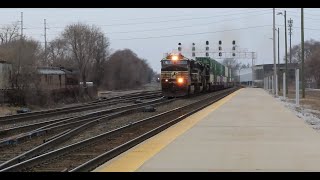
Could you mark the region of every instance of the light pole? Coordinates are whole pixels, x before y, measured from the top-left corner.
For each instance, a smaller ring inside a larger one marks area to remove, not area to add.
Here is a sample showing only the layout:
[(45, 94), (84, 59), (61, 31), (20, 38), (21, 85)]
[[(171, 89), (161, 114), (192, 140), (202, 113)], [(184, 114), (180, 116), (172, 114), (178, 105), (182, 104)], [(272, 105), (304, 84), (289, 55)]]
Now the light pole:
[(304, 17), (303, 8), (301, 8), (301, 56), (302, 60), (301, 63), (302, 61), (301, 74), (302, 90), (302, 98), (305, 98), (305, 86), (304, 71)]
[[(286, 63), (285, 68), (286, 84), (286, 94), (288, 94), (288, 85), (287, 80), (288, 82), (287, 78), (288, 80), (287, 76), (288, 76), (287, 70), (288, 72), (287, 67), (287, 61), (288, 63), (287, 58), (287, 32), (286, 17), (286, 11), (284, 11), (284, 15), (282, 13), (282, 12), (277, 13), (277, 15), (282, 15), (284, 16), (284, 22), (285, 36), (285, 65)], [(290, 49), (290, 53), (291, 55), (291, 51)], [(290, 61), (291, 63), (291, 60)]]
[(292, 50), (291, 45), (292, 28), (293, 20), (290, 18), (288, 21), (289, 31), (290, 39), (289, 37), (290, 41), (290, 61), (289, 61), (291, 64), (292, 60), (292, 55), (291, 48)]
[(278, 37), (278, 73), (277, 71), (278, 77), (277, 75), (278, 83), (278, 91), (280, 91), (280, 83), (279, 79), (280, 69), (280, 48), (279, 43), (280, 45), (279, 36), (279, 28), (276, 28), (278, 29), (274, 29), (276, 30), (278, 34), (277, 33)]
[[(276, 78), (275, 78), (277, 73), (275, 72), (277, 72), (276, 67), (276, 49), (275, 34), (275, 8), (273, 8), (273, 29), (272, 27), (273, 33), (273, 47), (274, 63), (274, 70), (273, 87), (276, 87)], [(277, 88), (273, 88), (273, 95), (274, 93), (277, 97), (278, 96), (278, 92)]]

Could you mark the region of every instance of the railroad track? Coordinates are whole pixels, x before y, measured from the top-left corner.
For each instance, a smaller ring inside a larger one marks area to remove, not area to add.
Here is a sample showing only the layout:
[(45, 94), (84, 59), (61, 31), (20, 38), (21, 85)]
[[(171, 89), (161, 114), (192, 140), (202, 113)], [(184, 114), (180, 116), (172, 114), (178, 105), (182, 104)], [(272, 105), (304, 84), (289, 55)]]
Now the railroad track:
[[(1, 160), (12, 158), (4, 163), (0, 164), (0, 169), (27, 159), (31, 158), (49, 150), (75, 136), (85, 130), (104, 121), (139, 111), (148, 106), (153, 105), (155, 106), (173, 101), (174, 100), (167, 100), (163, 98), (158, 98), (158, 99), (139, 104), (120, 107), (103, 111), (98, 112), (94, 114), (90, 114), (85, 117), (80, 117), (80, 119), (75, 120), (61, 121), (57, 123), (48, 125), (46, 126), (30, 132), (31, 133), (24, 133), (18, 140), (22, 141), (27, 140), (30, 142), (21, 144), (24, 149), (31, 149), (26, 152), (23, 149), (21, 152), (19, 147), (14, 151), (11, 149), (2, 151), (0, 155)], [(33, 137), (35, 138), (30, 140), (31, 135), (36, 136), (43, 135), (48, 139)], [(14, 140), (7, 140), (1, 143), (5, 144)], [(55, 134), (51, 137), (49, 137), (50, 134)], [(13, 151), (16, 154), (12, 154)], [(18, 139), (14, 139), (15, 141)], [(2, 147), (3, 149), (6, 147)], [(11, 156), (14, 155), (13, 158)]]
[(9, 167), (4, 168), (0, 172), (13, 171), (72, 171), (70, 172), (79, 171), (90, 171), (100, 165), (139, 143), (147, 139), (196, 112), (228, 95), (237, 89), (233, 88), (216, 93), (210, 97), (195, 102), (191, 104), (180, 107), (152, 116), (107, 132), (91, 138), (54, 150), (33, 158), (20, 162)]
[(142, 102), (139, 104), (128, 105), (114, 108), (97, 111), (77, 116), (63, 118), (59, 118), (51, 120), (39, 122), (34, 123), (16, 127), (0, 130), (0, 148), (2, 145), (9, 144), (14, 144), (26, 137), (29, 138), (36, 135), (40, 132), (44, 131), (48, 131), (48, 129), (52, 129), (55, 127), (60, 127), (60, 124), (64, 126), (77, 124), (86, 122), (94, 118), (108, 114), (126, 110), (132, 108), (138, 107), (143, 105), (147, 105), (154, 102), (158, 101), (160, 99), (155, 99), (155, 101), (148, 101), (144, 103)]
[(67, 114), (75, 112), (84, 111), (95, 109), (106, 106), (107, 105), (113, 105), (115, 104), (129, 102), (136, 99), (144, 99), (153, 98), (157, 96), (161, 97), (161, 92), (159, 91), (147, 91), (149, 92), (138, 93), (134, 93), (121, 96), (114, 97), (107, 99), (99, 101), (94, 101), (75, 106), (53, 109), (49, 110), (39, 111), (28, 113), (14, 115), (8, 116), (4, 116), (0, 117), (0, 125), (2, 125), (15, 124), (20, 122), (24, 122), (37, 119), (50, 117), (59, 115), (63, 114)]

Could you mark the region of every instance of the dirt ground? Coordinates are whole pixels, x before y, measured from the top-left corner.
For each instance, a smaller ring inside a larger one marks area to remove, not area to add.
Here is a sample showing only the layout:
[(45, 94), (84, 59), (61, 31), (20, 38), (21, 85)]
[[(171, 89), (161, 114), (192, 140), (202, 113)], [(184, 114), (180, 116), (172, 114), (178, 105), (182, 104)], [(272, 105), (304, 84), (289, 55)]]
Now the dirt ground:
[[(316, 90), (306, 89), (305, 94), (305, 98), (302, 98), (302, 93), (300, 90), (300, 104), (303, 108), (310, 109), (318, 111), (320, 111), (320, 90)], [(289, 101), (295, 102), (295, 90), (293, 89), (289, 89), (287, 97), (289, 98)], [(279, 96), (282, 96), (282, 92), (283, 91), (279, 92)], [(320, 116), (320, 114), (317, 113), (318, 116)]]
[(16, 110), (20, 108), (18, 107), (10, 107), (7, 105), (1, 105), (0, 108), (0, 116), (2, 116), (16, 114)]

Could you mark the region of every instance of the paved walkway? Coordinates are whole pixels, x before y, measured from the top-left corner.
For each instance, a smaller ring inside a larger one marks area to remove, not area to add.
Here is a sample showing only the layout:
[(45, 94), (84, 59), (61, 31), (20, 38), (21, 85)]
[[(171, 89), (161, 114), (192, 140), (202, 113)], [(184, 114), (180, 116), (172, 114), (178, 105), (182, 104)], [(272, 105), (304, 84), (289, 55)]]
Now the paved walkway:
[(95, 171), (212, 171), (320, 171), (320, 134), (314, 130), (297, 117), (280, 103), (262, 89), (252, 88), (246, 88), (238, 91), (224, 99), (189, 117), (165, 131), (143, 143), (135, 147), (96, 169)]

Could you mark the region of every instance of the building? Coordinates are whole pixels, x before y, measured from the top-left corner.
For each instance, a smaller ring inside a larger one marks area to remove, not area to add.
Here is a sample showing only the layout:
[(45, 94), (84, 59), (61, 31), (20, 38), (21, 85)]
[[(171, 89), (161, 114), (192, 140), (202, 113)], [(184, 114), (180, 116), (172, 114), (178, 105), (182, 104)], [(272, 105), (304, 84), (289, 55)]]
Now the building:
[(40, 76), (40, 87), (43, 89), (49, 90), (60, 89), (64, 87), (66, 80), (65, 76), (66, 76), (64, 71), (60, 70), (60, 68), (52, 67), (42, 67), (37, 69)]
[(0, 60), (0, 89), (11, 89), (11, 81), (10, 83), (12, 76), (12, 64), (3, 60)]
[(40, 86), (42, 89), (49, 90), (59, 90), (64, 89), (71, 88), (75, 86), (78, 86), (79, 82), (77, 76), (77, 74), (73, 71), (58, 67), (39, 67), (38, 70), (39, 75), (40, 79)]
[[(253, 67), (253, 85), (259, 87), (263, 87), (264, 78), (269, 76), (273, 76), (274, 74), (274, 64), (263, 64), (261, 65), (257, 65)], [(299, 67), (297, 63), (288, 63), (287, 65), (288, 73), (287, 78), (288, 85), (289, 85), (295, 82), (295, 69)], [(279, 74), (279, 84), (281, 88), (282, 86), (282, 80), (283, 74), (285, 71), (286, 66), (284, 62), (283, 64), (276, 64), (277, 70)]]

